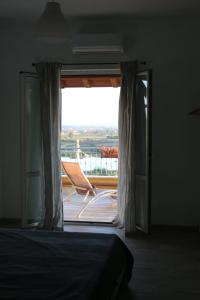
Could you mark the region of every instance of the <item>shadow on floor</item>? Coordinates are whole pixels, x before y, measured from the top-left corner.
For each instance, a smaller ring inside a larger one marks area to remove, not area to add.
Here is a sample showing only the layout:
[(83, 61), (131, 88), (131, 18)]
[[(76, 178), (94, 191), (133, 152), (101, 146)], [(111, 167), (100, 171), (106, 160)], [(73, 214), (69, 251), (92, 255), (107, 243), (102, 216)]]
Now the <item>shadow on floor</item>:
[(123, 285), (123, 286), (120, 290), (118, 296), (116, 300), (132, 300), (134, 299), (133, 294), (131, 290), (128, 285)]

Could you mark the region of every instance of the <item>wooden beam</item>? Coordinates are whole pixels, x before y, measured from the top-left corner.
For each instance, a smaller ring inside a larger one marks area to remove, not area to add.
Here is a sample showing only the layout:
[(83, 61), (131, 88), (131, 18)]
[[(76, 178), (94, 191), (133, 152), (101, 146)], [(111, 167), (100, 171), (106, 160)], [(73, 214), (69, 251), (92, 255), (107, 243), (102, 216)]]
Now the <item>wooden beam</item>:
[(91, 84), (89, 79), (85, 78), (82, 79), (82, 80), (84, 87), (89, 88), (91, 87)]
[(110, 77), (111, 86), (114, 87), (118, 87), (119, 85), (119, 84), (118, 80), (119, 82), (118, 78), (112, 77), (111, 79)]
[(88, 88), (93, 87), (120, 87), (121, 83), (121, 77), (119, 76), (62, 76), (61, 79), (61, 87), (64, 88), (73, 88), (84, 87)]

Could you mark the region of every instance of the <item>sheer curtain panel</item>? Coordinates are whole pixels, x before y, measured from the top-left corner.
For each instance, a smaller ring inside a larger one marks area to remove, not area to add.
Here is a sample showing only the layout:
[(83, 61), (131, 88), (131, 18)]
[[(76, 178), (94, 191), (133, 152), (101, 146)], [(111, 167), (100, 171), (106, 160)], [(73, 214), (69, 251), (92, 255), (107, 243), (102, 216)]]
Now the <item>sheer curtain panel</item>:
[(122, 81), (119, 104), (119, 171), (118, 194), (118, 213), (117, 222), (120, 227), (125, 228), (125, 232), (129, 233), (136, 231), (135, 212), (134, 185), (134, 172), (135, 142), (135, 100), (136, 78), (136, 70), (137, 62), (122, 62), (121, 65)]
[(44, 214), (41, 226), (43, 229), (50, 230), (63, 230), (63, 209), (61, 187), (60, 164), (60, 143), (61, 121), (61, 101), (60, 78), (60, 73), (61, 65), (57, 63), (38, 63), (36, 66), (40, 81), (41, 101), (41, 117), (42, 139), (43, 152), (44, 188)]

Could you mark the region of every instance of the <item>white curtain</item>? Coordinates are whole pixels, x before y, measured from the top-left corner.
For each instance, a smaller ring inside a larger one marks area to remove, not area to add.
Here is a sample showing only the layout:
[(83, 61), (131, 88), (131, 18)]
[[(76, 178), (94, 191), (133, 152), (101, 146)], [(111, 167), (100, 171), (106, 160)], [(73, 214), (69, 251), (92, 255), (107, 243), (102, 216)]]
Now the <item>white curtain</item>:
[(36, 65), (40, 80), (41, 100), (42, 143), (43, 145), (43, 159), (44, 181), (44, 215), (41, 226), (43, 229), (50, 230), (63, 230), (63, 209), (61, 187), (60, 164), (60, 142), (61, 120), (61, 101), (60, 78), (60, 73), (61, 65), (56, 63), (40, 63)]
[(136, 70), (137, 62), (125, 62), (121, 64), (122, 81), (119, 104), (119, 165), (118, 198), (118, 215), (116, 220), (119, 226), (120, 227), (125, 228), (125, 232), (128, 233), (134, 232), (136, 230), (135, 219), (135, 210), (134, 187), (134, 166), (135, 144), (135, 100), (136, 78)]

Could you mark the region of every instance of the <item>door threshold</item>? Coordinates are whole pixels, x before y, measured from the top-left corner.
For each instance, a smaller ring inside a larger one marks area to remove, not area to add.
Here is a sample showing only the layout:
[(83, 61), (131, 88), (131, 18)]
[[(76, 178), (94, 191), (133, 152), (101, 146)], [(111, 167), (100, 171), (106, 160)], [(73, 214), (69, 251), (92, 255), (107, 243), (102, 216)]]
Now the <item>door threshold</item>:
[(111, 227), (116, 227), (116, 225), (110, 222), (100, 222), (84, 221), (64, 221), (64, 225), (72, 225), (87, 226), (101, 226), (106, 227), (104, 226)]

